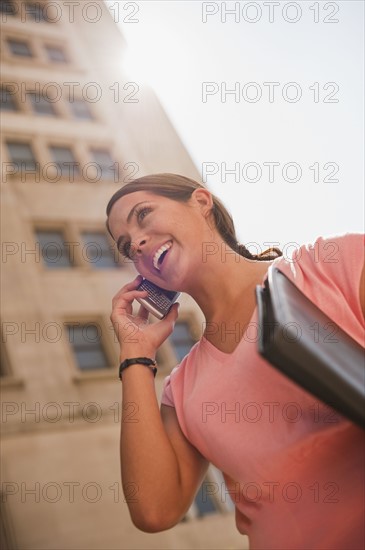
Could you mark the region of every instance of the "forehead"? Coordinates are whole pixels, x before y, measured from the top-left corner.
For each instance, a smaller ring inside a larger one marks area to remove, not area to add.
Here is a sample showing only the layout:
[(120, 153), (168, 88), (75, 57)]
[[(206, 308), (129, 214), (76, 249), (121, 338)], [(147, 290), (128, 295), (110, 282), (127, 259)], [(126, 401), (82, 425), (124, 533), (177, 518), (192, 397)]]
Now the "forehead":
[(113, 204), (109, 216), (109, 227), (114, 237), (117, 237), (127, 224), (127, 217), (132, 208), (137, 204), (141, 202), (156, 202), (164, 199), (165, 198), (145, 191), (136, 191), (120, 198)]

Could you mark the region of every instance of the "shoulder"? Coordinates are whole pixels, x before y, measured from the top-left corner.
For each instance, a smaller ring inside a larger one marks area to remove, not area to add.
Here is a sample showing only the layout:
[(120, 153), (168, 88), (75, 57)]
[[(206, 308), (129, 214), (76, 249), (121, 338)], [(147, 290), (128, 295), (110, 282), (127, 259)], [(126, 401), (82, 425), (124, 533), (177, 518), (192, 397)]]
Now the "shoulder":
[(277, 267), (299, 283), (303, 283), (312, 276), (315, 278), (321, 275), (324, 279), (328, 278), (347, 279), (358, 280), (364, 260), (365, 235), (360, 233), (346, 233), (341, 235), (319, 236), (311, 242), (304, 243), (293, 251), (290, 256), (277, 258), (272, 264)]
[[(353, 332), (353, 337), (357, 336), (364, 324), (360, 295), (362, 274), (364, 266), (365, 248), (365, 235), (360, 233), (346, 233), (341, 235), (319, 236), (312, 242), (306, 243), (295, 249), (290, 258), (282, 257), (276, 259), (272, 264), (289, 277), (302, 292), (348, 332)], [(352, 318), (354, 325), (349, 325)]]

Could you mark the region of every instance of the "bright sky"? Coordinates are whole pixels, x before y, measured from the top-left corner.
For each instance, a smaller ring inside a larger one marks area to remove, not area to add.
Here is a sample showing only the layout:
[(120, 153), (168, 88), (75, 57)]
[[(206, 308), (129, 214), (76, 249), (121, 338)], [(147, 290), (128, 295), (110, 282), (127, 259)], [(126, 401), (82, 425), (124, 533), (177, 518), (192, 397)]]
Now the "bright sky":
[(118, 3), (112, 0), (110, 4), (128, 44), (127, 74), (130, 79), (153, 87), (207, 184), (224, 202), (234, 217), (240, 242), (259, 244), (275, 242), (289, 254), (292, 243), (309, 242), (317, 236), (364, 230), (364, 106), (364, 5), (362, 1), (317, 2), (311, 1), (289, 2), (257, 2), (143, 1)]

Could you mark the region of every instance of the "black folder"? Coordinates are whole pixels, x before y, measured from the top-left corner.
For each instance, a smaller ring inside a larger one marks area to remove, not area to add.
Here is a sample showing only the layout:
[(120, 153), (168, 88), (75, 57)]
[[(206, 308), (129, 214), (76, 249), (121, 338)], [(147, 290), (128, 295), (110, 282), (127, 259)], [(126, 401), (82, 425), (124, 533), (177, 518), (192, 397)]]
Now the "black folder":
[(292, 281), (275, 266), (270, 266), (264, 286), (256, 286), (256, 298), (258, 311), (259, 333), (258, 352), (275, 367), (306, 390), (355, 423), (365, 428), (365, 349), (342, 329), (298, 289)]

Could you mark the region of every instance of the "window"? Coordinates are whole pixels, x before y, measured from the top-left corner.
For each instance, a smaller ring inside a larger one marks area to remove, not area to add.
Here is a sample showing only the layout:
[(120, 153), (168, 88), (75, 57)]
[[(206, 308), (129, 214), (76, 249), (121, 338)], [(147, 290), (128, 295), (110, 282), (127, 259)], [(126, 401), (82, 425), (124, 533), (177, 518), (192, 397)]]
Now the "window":
[(17, 544), (14, 529), (14, 522), (12, 517), (10, 513), (10, 509), (8, 496), (6, 491), (0, 490), (0, 534), (1, 548), (4, 550), (8, 550), (13, 548), (17, 548)]
[(57, 114), (53, 104), (47, 97), (39, 93), (34, 92), (30, 92), (26, 94), (30, 100), (34, 113), (42, 115), (53, 116), (57, 116)]
[(35, 159), (30, 143), (20, 142), (13, 142), (9, 141), (6, 143), (9, 153), (10, 159), (14, 166), (20, 171), (32, 171), (36, 170), (38, 164)]
[(26, 2), (24, 8), (24, 12), (27, 19), (32, 19), (37, 22), (48, 22), (49, 20), (47, 16), (47, 6), (39, 1), (37, 2)]
[(24, 41), (15, 39), (8, 39), (7, 42), (10, 50), (13, 55), (25, 57), (33, 57), (33, 55), (28, 43)]
[(94, 118), (90, 110), (90, 108), (87, 102), (82, 99), (74, 99), (71, 101), (70, 99), (69, 102), (70, 108), (72, 113), (74, 117), (78, 119), (91, 120)]
[(73, 267), (72, 265), (70, 254), (70, 248), (66, 245), (62, 231), (50, 230), (40, 230), (36, 230), (36, 239), (40, 246), (40, 250), (44, 264), (50, 269), (67, 268)]
[(10, 374), (9, 363), (7, 355), (5, 348), (4, 342), (6, 342), (6, 335), (1, 333), (1, 337), (3, 344), (0, 350), (0, 377), (4, 377), (9, 375)]
[(71, 344), (79, 369), (84, 371), (89, 370), (108, 368), (109, 366), (107, 358), (101, 342), (101, 329), (99, 325), (95, 323), (90, 323), (81, 325), (75, 322), (76, 326), (70, 324), (67, 326), (68, 330), (69, 343)]
[(99, 232), (82, 232), (82, 237), (84, 242), (83, 253), (83, 258), (87, 261), (91, 263), (93, 268), (100, 269), (105, 269), (118, 267), (116, 252), (111, 245), (106, 234), (105, 233)]
[(187, 322), (177, 322), (175, 325), (174, 330), (169, 339), (170, 342), (174, 349), (176, 356), (180, 362), (187, 353), (188, 353), (195, 342), (190, 334), (189, 325)]
[(114, 163), (113, 159), (109, 151), (105, 149), (97, 149), (95, 148), (90, 150), (94, 161), (98, 166), (98, 171), (101, 178), (102, 179), (117, 181), (114, 177), (118, 175), (115, 172), (115, 167), (116, 163)]
[(200, 487), (198, 492), (195, 497), (194, 502), (197, 512), (197, 517), (202, 517), (208, 514), (215, 513), (219, 510), (211, 493), (210, 486), (212, 484), (205, 479)]
[(74, 181), (73, 180), (73, 176), (79, 176), (79, 164), (76, 160), (71, 149), (69, 147), (59, 146), (51, 146), (49, 148), (52, 157), (58, 169), (61, 176), (65, 177), (72, 178), (70, 181)]
[(67, 58), (64, 51), (61, 47), (49, 45), (45, 45), (45, 50), (47, 54), (49, 60), (52, 61), (59, 63), (67, 63)]
[(0, 12), (6, 14), (11, 15), (15, 15), (16, 11), (16, 8), (12, 0), (0, 0)]
[(235, 505), (231, 497), (235, 498), (234, 493), (234, 489), (228, 490), (222, 472), (217, 468), (211, 464), (206, 475), (184, 520), (188, 521), (189, 519), (202, 517), (206, 515), (214, 513), (231, 512), (235, 510)]
[(14, 94), (9, 88), (3, 87), (2, 86), (1, 91), (0, 110), (5, 111), (14, 112), (18, 110), (18, 107), (16, 102), (14, 98)]

